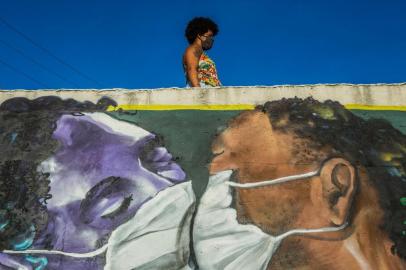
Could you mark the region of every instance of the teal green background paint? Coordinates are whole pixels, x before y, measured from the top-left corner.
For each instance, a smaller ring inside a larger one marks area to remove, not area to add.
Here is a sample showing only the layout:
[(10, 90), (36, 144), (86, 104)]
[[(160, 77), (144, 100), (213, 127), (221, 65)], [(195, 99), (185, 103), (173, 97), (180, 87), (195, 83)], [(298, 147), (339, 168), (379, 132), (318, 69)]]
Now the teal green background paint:
[(206, 186), (209, 176), (207, 167), (211, 158), (211, 153), (210, 149), (211, 143), (216, 134), (226, 127), (227, 121), (241, 112), (239, 111), (211, 111), (189, 110), (153, 111), (146, 111), (138, 111), (133, 115), (115, 112), (110, 114), (118, 119), (127, 121), (136, 124), (145, 129), (158, 135), (162, 136), (165, 145), (174, 157), (179, 157), (178, 162), (188, 175), (188, 178), (192, 180), (194, 190), (198, 197), (202, 194)]
[[(194, 190), (198, 199), (204, 191), (209, 177), (208, 170), (208, 165), (211, 159), (211, 144), (216, 134), (222, 131), (227, 126), (227, 122), (232, 118), (238, 115), (242, 111), (217, 111), (195, 110), (177, 110), (159, 111), (142, 110), (138, 111), (127, 111), (126, 113), (114, 112), (108, 113), (118, 119), (133, 123), (141, 127), (162, 137), (165, 145), (174, 157), (179, 157), (178, 162), (186, 172), (188, 176), (192, 181)], [(398, 111), (380, 111), (350, 110), (356, 115), (365, 119), (374, 118), (378, 118), (388, 120), (397, 129), (406, 134), (406, 112)]]
[(377, 111), (357, 110), (349, 110), (352, 112), (356, 115), (365, 119), (376, 118), (380, 119), (384, 119), (390, 122), (395, 128), (399, 130), (404, 134), (406, 134), (406, 111)]

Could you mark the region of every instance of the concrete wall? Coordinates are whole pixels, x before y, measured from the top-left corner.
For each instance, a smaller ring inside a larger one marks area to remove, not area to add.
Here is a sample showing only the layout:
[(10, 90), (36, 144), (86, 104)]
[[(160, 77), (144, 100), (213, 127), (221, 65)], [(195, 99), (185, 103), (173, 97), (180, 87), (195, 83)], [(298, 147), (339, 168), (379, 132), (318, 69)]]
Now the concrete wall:
[(267, 101), (277, 100), (283, 98), (297, 97), (301, 98), (312, 96), (316, 99), (322, 101), (329, 99), (337, 101), (343, 104), (357, 104), (377, 106), (405, 106), (406, 102), (406, 84), (376, 84), (366, 85), (336, 84), (330, 85), (319, 84), (315, 85), (297, 85), (275, 86), (231, 87), (204, 89), (196, 89), (192, 91), (184, 88), (171, 88), (157, 89), (153, 91), (142, 89), (104, 89), (95, 91), (91, 89), (75, 90), (62, 89), (58, 90), (14, 90), (10, 91), (4, 90), (1, 91), (1, 101), (16, 96), (23, 96), (31, 99), (45, 95), (54, 95), (64, 98), (70, 98), (74, 95), (75, 99), (79, 101), (89, 100), (94, 102), (99, 98), (103, 96), (109, 96), (119, 104), (161, 105), (162, 104), (175, 105), (179, 104), (184, 105), (245, 104), (261, 104)]
[(0, 90), (0, 141), (2, 152), (0, 160), (0, 268), (33, 269), (405, 269), (406, 247), (406, 94), (406, 84), (354, 85), (327, 85), (231, 87), (206, 89), (183, 89), (131, 90), (125, 89), (85, 90)]

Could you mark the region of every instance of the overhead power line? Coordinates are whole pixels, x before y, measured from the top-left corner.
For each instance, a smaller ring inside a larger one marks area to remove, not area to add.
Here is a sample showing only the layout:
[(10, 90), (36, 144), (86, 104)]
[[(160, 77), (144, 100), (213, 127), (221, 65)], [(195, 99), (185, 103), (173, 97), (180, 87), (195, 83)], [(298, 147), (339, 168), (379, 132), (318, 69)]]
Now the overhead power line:
[(0, 63), (17, 73), (25, 77), (41, 86), (46, 88), (50, 88), (49, 86), (34, 78), (26, 73), (11, 65), (1, 59), (0, 58)]
[(66, 62), (44, 47), (35, 41), (27, 35), (19, 30), (4, 19), (4, 18), (0, 17), (0, 21), (10, 29), (41, 50), (45, 53), (49, 55), (56, 60), (56, 61), (70, 69), (84, 78), (96, 84), (100, 87), (102, 87), (101, 83), (85, 74), (70, 64)]
[(14, 46), (9, 43), (5, 41), (0, 39), (0, 43), (13, 50), (22, 56), (41, 68), (42, 69), (54, 75), (60, 79), (78, 88), (80, 87), (74, 82), (68, 79), (62, 75), (48, 68), (33, 58), (28, 55), (23, 51), (15, 46)]

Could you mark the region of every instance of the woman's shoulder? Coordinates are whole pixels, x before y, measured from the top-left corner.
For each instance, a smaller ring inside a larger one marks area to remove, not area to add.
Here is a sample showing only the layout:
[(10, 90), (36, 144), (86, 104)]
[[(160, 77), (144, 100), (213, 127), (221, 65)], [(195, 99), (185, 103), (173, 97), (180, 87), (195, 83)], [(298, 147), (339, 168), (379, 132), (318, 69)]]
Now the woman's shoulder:
[(184, 53), (184, 57), (193, 57), (200, 58), (200, 57), (203, 53), (203, 51), (201, 50), (199, 50), (195, 47), (191, 45), (186, 48)]

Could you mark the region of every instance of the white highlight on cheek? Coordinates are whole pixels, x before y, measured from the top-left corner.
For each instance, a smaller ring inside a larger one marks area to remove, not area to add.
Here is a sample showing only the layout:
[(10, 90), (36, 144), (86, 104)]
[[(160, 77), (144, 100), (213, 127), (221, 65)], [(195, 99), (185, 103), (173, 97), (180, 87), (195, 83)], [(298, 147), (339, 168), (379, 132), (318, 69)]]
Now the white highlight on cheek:
[[(71, 172), (68, 178), (62, 178), (57, 175), (51, 175), (51, 189), (50, 194), (61, 194), (58, 196), (54, 196), (49, 200), (49, 204), (53, 206), (62, 206), (77, 200), (82, 200), (86, 195), (86, 191), (91, 188), (84, 176), (76, 173), (77, 172)], [(58, 181), (63, 184), (57, 184), (53, 185), (52, 182), (56, 183)]]
[(370, 270), (371, 268), (365, 257), (362, 254), (360, 250), (360, 248), (358, 244), (355, 240), (350, 240), (345, 240), (344, 242), (344, 246), (352, 255), (359, 265), (362, 270)]
[(86, 191), (90, 189), (90, 187), (84, 175), (80, 175), (74, 171), (69, 172), (67, 177), (62, 175), (66, 175), (66, 171), (61, 164), (56, 162), (55, 158), (51, 157), (41, 163), (37, 170), (44, 173), (49, 173), (50, 187), (51, 188), (50, 193), (55, 195), (50, 199), (48, 201), (48, 207), (59, 207), (67, 204), (73, 201), (82, 199), (86, 196)]
[(96, 246), (96, 242), (99, 238), (99, 236), (97, 232), (91, 229), (83, 229), (81, 230), (77, 230), (78, 234), (78, 238), (81, 239), (85, 239), (90, 242), (95, 243), (91, 245), (93, 246)]
[(55, 159), (56, 158), (51, 157), (41, 163), (38, 167), (37, 170), (38, 172), (54, 174), (58, 172), (60, 168), (57, 163)]

